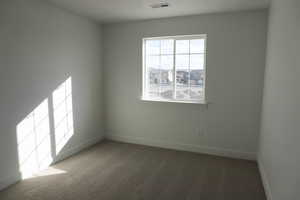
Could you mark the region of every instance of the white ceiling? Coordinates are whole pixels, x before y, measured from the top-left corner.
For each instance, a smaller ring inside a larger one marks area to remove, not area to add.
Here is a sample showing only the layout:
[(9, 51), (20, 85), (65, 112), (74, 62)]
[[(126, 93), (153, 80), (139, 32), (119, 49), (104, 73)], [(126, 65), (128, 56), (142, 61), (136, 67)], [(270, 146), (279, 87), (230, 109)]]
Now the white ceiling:
[[(119, 22), (124, 21), (148, 19), (192, 15), (207, 13), (227, 12), (232, 11), (251, 10), (264, 8), (268, 7), (268, 0), (163, 0), (165, 1), (157, 0), (47, 0), (61, 7), (62, 7), (77, 13), (81, 15), (89, 17), (103, 23)], [(151, 9), (150, 5), (154, 3), (158, 3), (160, 2), (168, 2), (171, 6), (167, 8)]]

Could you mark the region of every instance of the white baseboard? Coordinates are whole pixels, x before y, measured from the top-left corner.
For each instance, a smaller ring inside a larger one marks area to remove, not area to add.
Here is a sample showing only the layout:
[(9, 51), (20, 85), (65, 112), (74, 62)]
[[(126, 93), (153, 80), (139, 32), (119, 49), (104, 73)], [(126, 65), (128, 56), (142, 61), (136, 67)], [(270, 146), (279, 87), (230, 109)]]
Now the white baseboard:
[(61, 153), (55, 158), (53, 163), (56, 163), (65, 159), (87, 148), (103, 140), (104, 136), (101, 135), (101, 136), (87, 140), (88, 141), (83, 142), (76, 146), (68, 149), (63, 150), (62, 153)]
[(0, 191), (19, 181), (21, 179), (21, 175), (22, 174), (18, 173), (15, 175), (9, 176), (1, 180), (0, 181)]
[(266, 194), (267, 200), (273, 200), (273, 199), (270, 186), (269, 181), (267, 177), (267, 175), (265, 171), (265, 169), (260, 159), (258, 157), (258, 166), (261, 176), (264, 188)]
[(226, 157), (242, 159), (251, 160), (256, 160), (256, 153), (252, 152), (243, 152), (232, 150), (220, 148), (203, 146), (190, 144), (178, 143), (172, 143), (164, 141), (152, 140), (140, 137), (126, 136), (124, 136), (107, 134), (105, 137), (110, 140), (129, 143), (140, 144), (149, 146), (153, 146), (163, 148), (173, 149), (178, 150), (187, 151), (206, 154), (221, 156)]

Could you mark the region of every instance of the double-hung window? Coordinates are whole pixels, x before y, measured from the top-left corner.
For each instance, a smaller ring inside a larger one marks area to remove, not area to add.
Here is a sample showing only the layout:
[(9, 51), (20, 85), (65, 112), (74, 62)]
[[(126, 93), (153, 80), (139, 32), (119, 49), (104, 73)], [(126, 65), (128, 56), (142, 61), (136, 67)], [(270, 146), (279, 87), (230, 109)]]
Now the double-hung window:
[(205, 67), (206, 53), (206, 35), (192, 35), (190, 36), (175, 36), (169, 37), (147, 38), (143, 39), (143, 100), (164, 101), (176, 102), (199, 103), (205, 103), (205, 73), (206, 65)]

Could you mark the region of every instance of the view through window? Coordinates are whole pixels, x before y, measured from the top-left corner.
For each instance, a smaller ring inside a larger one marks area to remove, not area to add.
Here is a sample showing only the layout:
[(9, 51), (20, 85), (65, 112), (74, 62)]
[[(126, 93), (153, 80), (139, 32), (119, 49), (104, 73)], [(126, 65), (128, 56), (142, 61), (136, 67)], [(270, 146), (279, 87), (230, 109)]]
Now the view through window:
[(150, 100), (160, 100), (164, 101), (173, 100), (180, 101), (203, 102), (205, 99), (205, 78), (206, 36), (204, 35), (195, 35), (191, 36), (177, 36), (171, 37), (149, 38), (144, 39), (144, 53), (143, 57), (144, 61), (143, 80), (143, 98)]

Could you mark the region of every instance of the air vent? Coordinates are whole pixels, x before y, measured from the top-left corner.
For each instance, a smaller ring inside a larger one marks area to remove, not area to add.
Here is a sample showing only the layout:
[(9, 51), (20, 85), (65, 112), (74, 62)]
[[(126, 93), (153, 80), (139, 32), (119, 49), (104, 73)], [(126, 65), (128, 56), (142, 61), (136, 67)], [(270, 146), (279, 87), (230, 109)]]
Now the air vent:
[(163, 2), (159, 3), (150, 5), (150, 7), (155, 9), (158, 8), (165, 8), (170, 6), (170, 4), (166, 2)]

